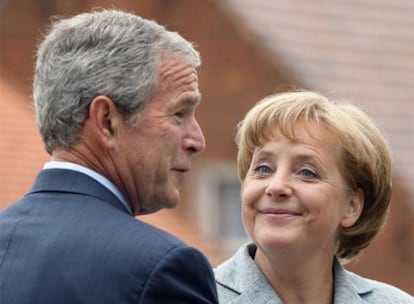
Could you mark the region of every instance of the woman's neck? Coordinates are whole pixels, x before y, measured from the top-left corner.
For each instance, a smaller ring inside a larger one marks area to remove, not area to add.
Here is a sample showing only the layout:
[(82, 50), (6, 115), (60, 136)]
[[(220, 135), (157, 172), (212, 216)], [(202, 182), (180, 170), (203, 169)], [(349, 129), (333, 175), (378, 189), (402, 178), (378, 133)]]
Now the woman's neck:
[(297, 256), (284, 254), (285, 255), (271, 256), (267, 255), (258, 248), (255, 257), (255, 262), (262, 271), (267, 279), (284, 304), (293, 304), (297, 303), (306, 304), (310, 303), (327, 304), (333, 302), (334, 288), (333, 272), (332, 268), (333, 260), (333, 256), (321, 256), (319, 255), (303, 257), (303, 253)]

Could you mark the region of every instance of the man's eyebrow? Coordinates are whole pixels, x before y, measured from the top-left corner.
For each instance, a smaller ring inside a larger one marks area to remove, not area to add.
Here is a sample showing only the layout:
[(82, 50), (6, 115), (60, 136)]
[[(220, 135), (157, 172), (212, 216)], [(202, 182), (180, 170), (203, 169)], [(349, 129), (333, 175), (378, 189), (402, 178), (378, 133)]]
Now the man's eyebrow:
[(201, 101), (201, 93), (198, 93), (194, 96), (185, 98), (181, 103), (184, 105), (189, 106), (194, 106), (198, 105)]

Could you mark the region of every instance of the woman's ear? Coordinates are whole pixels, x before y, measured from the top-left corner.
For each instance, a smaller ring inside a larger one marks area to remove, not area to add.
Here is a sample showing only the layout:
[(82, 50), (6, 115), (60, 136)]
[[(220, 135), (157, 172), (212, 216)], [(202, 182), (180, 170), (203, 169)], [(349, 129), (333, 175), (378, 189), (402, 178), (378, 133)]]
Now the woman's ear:
[(341, 221), (341, 226), (344, 228), (350, 227), (356, 223), (360, 216), (362, 212), (364, 204), (364, 193), (362, 189), (358, 188), (355, 192), (350, 195), (348, 203), (346, 207), (345, 208), (345, 212)]
[(89, 107), (89, 118), (97, 140), (106, 146), (110, 148), (115, 144), (115, 133), (117, 125), (117, 121), (119, 118), (119, 114), (114, 103), (110, 98), (106, 96), (101, 95), (94, 98)]

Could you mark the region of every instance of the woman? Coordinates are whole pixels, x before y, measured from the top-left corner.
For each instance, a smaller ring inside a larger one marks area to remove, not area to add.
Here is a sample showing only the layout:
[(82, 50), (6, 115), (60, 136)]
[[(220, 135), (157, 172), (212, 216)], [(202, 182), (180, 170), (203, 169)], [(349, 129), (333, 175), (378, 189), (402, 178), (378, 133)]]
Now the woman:
[(384, 224), (390, 200), (392, 175), (390, 151), (382, 135), (368, 116), (350, 104), (337, 104), (314, 92), (291, 92), (269, 96), (252, 108), (238, 127), (236, 138), (238, 149), (238, 169), (241, 182), (242, 210), (243, 223), (253, 243), (241, 247), (235, 255), (215, 269), (220, 303), (414, 303), (414, 297), (392, 286), (363, 278), (345, 270), (341, 264), (355, 257), (368, 246)]

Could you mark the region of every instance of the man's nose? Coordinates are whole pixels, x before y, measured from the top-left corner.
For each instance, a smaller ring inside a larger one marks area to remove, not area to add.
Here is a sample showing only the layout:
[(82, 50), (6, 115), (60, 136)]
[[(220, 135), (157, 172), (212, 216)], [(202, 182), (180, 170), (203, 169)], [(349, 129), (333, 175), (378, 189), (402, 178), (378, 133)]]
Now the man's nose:
[(188, 137), (187, 135), (184, 139), (184, 145), (186, 150), (189, 150), (194, 154), (202, 152), (205, 148), (206, 146), (205, 138), (200, 126), (199, 125), (195, 118), (194, 118), (192, 122), (189, 126)]

